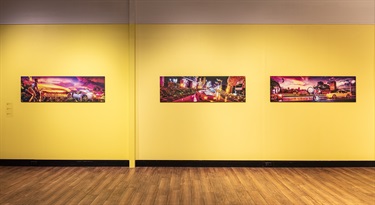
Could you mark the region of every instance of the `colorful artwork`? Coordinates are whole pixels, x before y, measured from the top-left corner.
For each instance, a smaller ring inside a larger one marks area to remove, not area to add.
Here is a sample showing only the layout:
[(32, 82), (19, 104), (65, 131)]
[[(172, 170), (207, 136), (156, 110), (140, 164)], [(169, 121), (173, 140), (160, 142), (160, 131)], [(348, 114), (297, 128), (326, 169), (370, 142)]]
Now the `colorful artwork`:
[(245, 76), (160, 76), (160, 102), (246, 102), (246, 81)]
[(270, 98), (271, 102), (356, 102), (356, 77), (350, 76), (335, 76), (331, 77), (321, 76), (311, 76), (307, 77), (293, 76), (270, 76)]
[(105, 77), (101, 76), (85, 77), (57, 76), (21, 76), (21, 102), (105, 102)]

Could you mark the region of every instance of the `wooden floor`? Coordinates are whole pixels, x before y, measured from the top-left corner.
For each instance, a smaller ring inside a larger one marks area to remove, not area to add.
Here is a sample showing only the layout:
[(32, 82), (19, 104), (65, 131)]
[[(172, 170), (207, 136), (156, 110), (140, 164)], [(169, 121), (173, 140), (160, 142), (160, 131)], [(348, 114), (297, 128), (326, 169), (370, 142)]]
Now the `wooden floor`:
[(354, 205), (375, 205), (375, 168), (180, 168), (140, 167), (132, 169), (124, 167), (7, 167), (0, 167), (0, 205), (7, 205), (15, 204), (19, 205), (28, 204), (32, 205), (69, 204), (97, 204), (120, 205), (143, 204), (147, 205), (188, 204), (194, 205), (205, 204), (226, 204), (231, 205), (266, 204), (275, 205), (280, 204), (285, 205), (294, 204), (301, 205), (305, 204)]

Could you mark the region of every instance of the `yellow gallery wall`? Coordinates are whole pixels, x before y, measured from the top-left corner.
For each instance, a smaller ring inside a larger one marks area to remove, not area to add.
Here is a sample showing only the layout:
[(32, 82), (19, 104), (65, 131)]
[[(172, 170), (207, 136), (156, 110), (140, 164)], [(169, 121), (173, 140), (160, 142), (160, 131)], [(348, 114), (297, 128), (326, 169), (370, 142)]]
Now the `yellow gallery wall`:
[[(374, 25), (160, 25), (0, 25), (0, 100), (1, 106), (0, 159), (131, 159), (135, 149), (136, 159), (209, 160), (375, 160), (374, 113), (374, 40), (375, 30)], [(247, 79), (247, 103), (192, 104), (159, 103), (159, 77), (163, 75), (211, 75), (245, 75)], [(270, 75), (327, 76), (357, 76), (357, 103), (269, 103), (269, 79)], [(76, 76), (106, 76), (106, 103), (20, 103), (20, 75)], [(135, 54), (129, 38), (129, 33), (135, 26)], [(135, 87), (136, 99), (131, 98)], [(132, 145), (136, 132), (136, 146)], [(133, 117), (135, 105), (136, 118)], [(133, 74), (135, 65), (136, 78)]]
[[(0, 25), (1, 113), (0, 159), (88, 159), (111, 160), (125, 160), (129, 158), (129, 88), (129, 82), (134, 81), (129, 76), (128, 25)], [(20, 103), (20, 76), (105, 76), (106, 103)]]
[[(136, 25), (136, 83), (137, 87), (136, 98), (137, 105), (136, 138), (136, 158), (143, 160), (153, 159), (180, 160), (375, 160), (374, 123), (374, 38), (375, 34), (374, 25), (163, 25)], [(247, 79), (247, 103), (159, 103), (159, 76), (169, 76), (229, 76), (244, 75)], [(271, 103), (269, 99), (270, 75), (291, 76), (357, 76), (357, 103)]]

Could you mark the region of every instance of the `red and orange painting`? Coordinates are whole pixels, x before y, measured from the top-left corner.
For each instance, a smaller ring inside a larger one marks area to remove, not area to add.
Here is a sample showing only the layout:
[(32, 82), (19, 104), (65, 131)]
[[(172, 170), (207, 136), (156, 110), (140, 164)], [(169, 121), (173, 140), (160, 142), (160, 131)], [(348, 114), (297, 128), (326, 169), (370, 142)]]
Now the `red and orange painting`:
[(105, 102), (105, 77), (101, 76), (32, 76), (21, 76), (21, 102)]
[(177, 103), (184, 102), (231, 102), (246, 102), (246, 80), (245, 76), (160, 76), (160, 102), (173, 102)]
[(270, 101), (273, 102), (356, 102), (356, 76), (270, 76)]

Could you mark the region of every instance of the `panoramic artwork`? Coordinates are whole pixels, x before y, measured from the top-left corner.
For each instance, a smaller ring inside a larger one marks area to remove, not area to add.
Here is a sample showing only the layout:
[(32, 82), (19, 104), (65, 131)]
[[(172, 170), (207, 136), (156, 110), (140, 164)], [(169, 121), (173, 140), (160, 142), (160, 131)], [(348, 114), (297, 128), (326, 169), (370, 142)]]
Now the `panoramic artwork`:
[(356, 77), (352, 76), (310, 76), (306, 77), (296, 76), (270, 76), (270, 101), (273, 102), (356, 102)]
[(160, 76), (160, 102), (228, 102), (246, 102), (246, 81), (245, 76)]
[(101, 76), (84, 77), (62, 76), (21, 76), (21, 102), (105, 102), (105, 77)]

